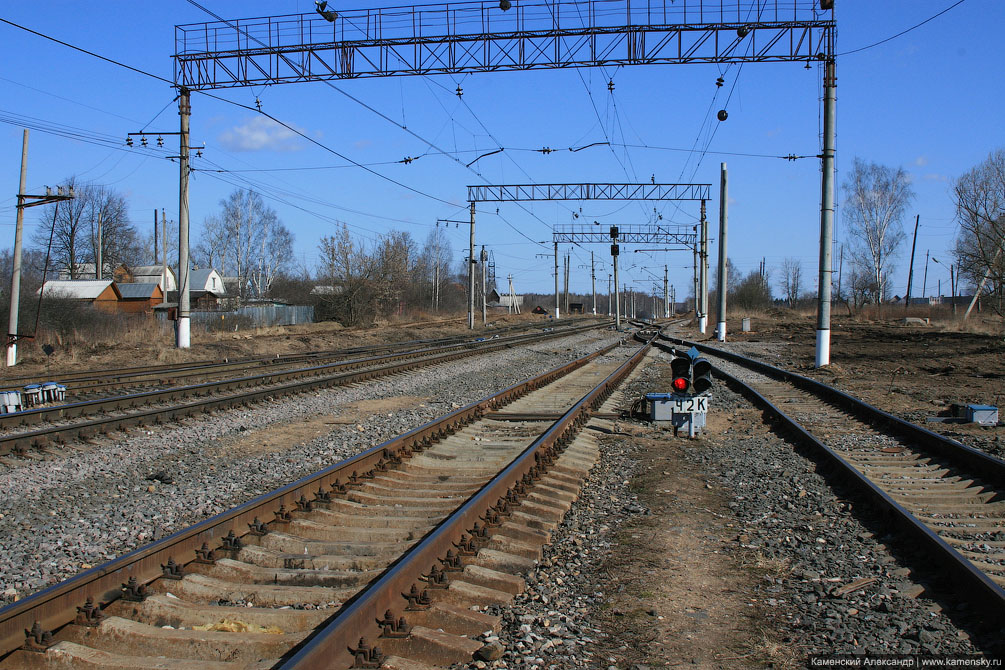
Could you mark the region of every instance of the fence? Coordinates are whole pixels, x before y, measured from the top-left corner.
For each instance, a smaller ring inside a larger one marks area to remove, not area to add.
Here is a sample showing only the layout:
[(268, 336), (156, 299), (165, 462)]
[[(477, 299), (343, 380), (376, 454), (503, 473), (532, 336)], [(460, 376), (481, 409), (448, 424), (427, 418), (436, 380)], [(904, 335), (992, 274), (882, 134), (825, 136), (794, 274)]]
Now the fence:
[[(190, 311), (191, 322), (193, 326), (201, 325), (209, 330), (238, 330), (244, 328), (314, 323), (314, 307), (298, 305), (256, 305), (243, 307), (230, 311)], [(158, 312), (158, 318), (162, 320), (168, 318), (164, 312)]]

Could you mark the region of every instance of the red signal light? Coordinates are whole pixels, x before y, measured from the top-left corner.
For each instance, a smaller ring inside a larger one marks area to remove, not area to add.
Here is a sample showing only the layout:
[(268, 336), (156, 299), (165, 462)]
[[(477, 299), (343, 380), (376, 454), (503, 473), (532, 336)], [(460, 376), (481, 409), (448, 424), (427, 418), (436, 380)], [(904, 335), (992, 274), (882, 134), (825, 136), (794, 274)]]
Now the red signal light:
[(683, 392), (687, 390), (689, 384), (686, 378), (680, 377), (682, 378), (676, 378), (672, 380), (672, 386), (675, 391)]

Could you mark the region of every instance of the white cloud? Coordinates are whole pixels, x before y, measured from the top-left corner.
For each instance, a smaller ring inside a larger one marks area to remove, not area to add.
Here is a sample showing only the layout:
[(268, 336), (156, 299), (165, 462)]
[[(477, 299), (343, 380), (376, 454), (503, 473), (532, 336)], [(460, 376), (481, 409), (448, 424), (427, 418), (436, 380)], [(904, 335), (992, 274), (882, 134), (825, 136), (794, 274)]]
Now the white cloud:
[(244, 123), (233, 127), (223, 132), (218, 136), (218, 140), (225, 149), (232, 151), (253, 151), (268, 150), (285, 152), (302, 150), (304, 146), (297, 134), (285, 127), (266, 117), (258, 116), (250, 119)]
[(927, 166), (929, 162), (928, 158), (923, 155), (917, 157), (914, 161), (915, 165), (920, 167)]
[(950, 182), (950, 178), (946, 175), (935, 173), (928, 173), (923, 176), (923, 179), (927, 181), (937, 181), (946, 183)]

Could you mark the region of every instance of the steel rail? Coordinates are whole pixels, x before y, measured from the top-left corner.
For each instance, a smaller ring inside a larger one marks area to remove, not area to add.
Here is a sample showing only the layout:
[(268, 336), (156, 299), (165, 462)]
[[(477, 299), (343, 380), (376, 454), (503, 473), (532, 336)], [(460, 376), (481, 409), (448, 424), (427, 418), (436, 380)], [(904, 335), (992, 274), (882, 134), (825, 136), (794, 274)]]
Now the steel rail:
[(197, 552), (205, 545), (225, 555), (232, 539), (244, 536), (263, 519), (264, 527), (276, 527), (283, 523), (282, 518), (296, 518), (299, 500), (316, 500), (316, 493), (326, 492), (338, 481), (354, 481), (425, 448), (434, 440), (450, 434), (479, 418), (484, 414), (583, 366), (617, 347), (616, 342), (584, 357), (555, 367), (537, 376), (512, 385), (333, 465), (150, 544), (130, 552), (0, 609), (0, 658), (18, 649), (24, 641), (26, 632), (37, 622), (47, 631), (54, 631), (74, 621), (78, 609), (90, 598), (103, 607), (121, 597), (128, 583), (139, 589), (162, 576), (162, 566), (171, 559), (183, 566), (196, 560)]
[(547, 466), (572, 440), (576, 432), (589, 420), (591, 411), (597, 408), (646, 355), (653, 341), (651, 337), (635, 354), (569, 409), (504, 469), (408, 551), (369, 586), (344, 605), (323, 628), (316, 631), (291, 652), (276, 668), (283, 670), (308, 670), (352, 667), (353, 659), (350, 650), (358, 641), (375, 638), (381, 631), (377, 623), (386, 609), (397, 610), (401, 607), (403, 593), (408, 592), (412, 585), (421, 584), (423, 574), (432, 565), (437, 565), (473, 528), (501, 506), (510, 497), (524, 497), (516, 490), (526, 477), (537, 479)]
[[(713, 366), (713, 373), (733, 386), (783, 424), (808, 451), (883, 513), (886, 520), (896, 524), (905, 535), (927, 549), (927, 556), (949, 572), (956, 588), (966, 591), (972, 601), (991, 612), (1005, 612), (1005, 590), (856, 468), (751, 386), (720, 368)], [(896, 417), (833, 387), (772, 365), (713, 347), (661, 334), (661, 339), (695, 347), (702, 352), (725, 359), (761, 373), (773, 379), (789, 383), (854, 414), (866, 422), (878, 425), (890, 433), (916, 441), (922, 446), (979, 474), (980, 478), (994, 483), (1000, 487), (1005, 480), (1005, 462), (953, 440)]]
[[(73, 435), (137, 425), (159, 415), (171, 418), (172, 414), (192, 414), (191, 408), (229, 406), (279, 393), (289, 393), (297, 390), (350, 383), (399, 372), (415, 367), (496, 351), (530, 341), (545, 340), (578, 333), (598, 327), (594, 324), (555, 331), (516, 336), (483, 342), (467, 342), (441, 347), (409, 351), (278, 372), (273, 372), (168, 389), (150, 391), (42, 408), (5, 415), (0, 420), (0, 427), (65, 419), (117, 410), (128, 410), (138, 406), (215, 393), (221, 393), (251, 387), (269, 385), (266, 389), (168, 408), (160, 408), (91, 420), (68, 425), (59, 425), (36, 430), (0, 436), (0, 454), (27, 447), (47, 444), (49, 439), (62, 435)], [(374, 364), (387, 361), (407, 361), (402, 365), (389, 365), (373, 368)], [(351, 370), (368, 368), (356, 374), (325, 374), (341, 370)], [(448, 354), (435, 355), (450, 349), (459, 350)], [(290, 382), (306, 377), (306, 381)]]
[[(410, 346), (443, 344), (470, 340), (470, 334), (385, 343), (339, 349), (305, 352), (275, 356), (253, 356), (233, 359), (192, 361), (188, 362), (95, 370), (86, 370), (58, 375), (59, 383), (88, 381), (110, 384), (128, 379), (139, 381), (148, 376), (152, 379), (163, 379), (165, 374), (177, 372), (192, 372), (237, 369), (305, 361), (320, 358), (373, 353), (404, 348)], [(39, 374), (13, 377), (0, 377), (0, 391), (19, 390), (24, 384), (37, 382), (43, 377)], [(490, 329), (482, 332), (486, 334), (500, 334), (527, 329), (519, 324), (514, 326)], [(79, 387), (71, 386), (69, 390), (77, 391)], [(445, 323), (441, 322), (416, 322), (420, 323)], [(416, 324), (400, 324), (404, 327)]]

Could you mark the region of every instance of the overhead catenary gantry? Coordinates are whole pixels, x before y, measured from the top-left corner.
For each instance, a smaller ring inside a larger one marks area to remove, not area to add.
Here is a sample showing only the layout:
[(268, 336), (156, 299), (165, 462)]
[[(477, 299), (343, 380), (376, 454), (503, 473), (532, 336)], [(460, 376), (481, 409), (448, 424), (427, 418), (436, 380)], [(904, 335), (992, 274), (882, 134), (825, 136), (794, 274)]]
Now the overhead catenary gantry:
[[(601, 183), (479, 185), (468, 187), (471, 222), (471, 251), (473, 255), (474, 241), (475, 207), (477, 202), (564, 201), (572, 200), (585, 201), (595, 200), (614, 201), (700, 201), (700, 227), (703, 232), (706, 228), (705, 214), (706, 202), (710, 196), (711, 184)], [(581, 243), (610, 242), (616, 288), (618, 281), (619, 241), (649, 244), (680, 244), (697, 251), (696, 232), (688, 233), (677, 226), (636, 224), (625, 231), (629, 238), (620, 237), (620, 228), (612, 225), (607, 231), (597, 226), (571, 224), (553, 228), (553, 241), (555, 258), (555, 319), (560, 317), (557, 259), (557, 245), (564, 242)], [(699, 300), (699, 293), (696, 286), (696, 311), (702, 331), (707, 314), (706, 308), (707, 298)], [(701, 249), (702, 266), (701, 277), (707, 276), (707, 235), (703, 233)], [(469, 298), (469, 326), (473, 326), (473, 298)], [(469, 268), (469, 286), (473, 297), (473, 275)], [(616, 309), (616, 324), (620, 329), (620, 311)]]
[(740, 0), (728, 3), (723, 0), (601, 0), (496, 2), (492, 1), (335, 11), (176, 25), (175, 82), (182, 91), (375, 77), (582, 67), (698, 63), (823, 62), (824, 70), (820, 274), (817, 337), (817, 366), (829, 364), (831, 251), (834, 202), (835, 23), (832, 0)]

